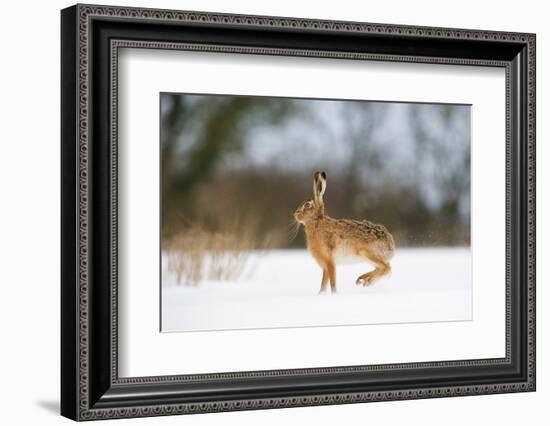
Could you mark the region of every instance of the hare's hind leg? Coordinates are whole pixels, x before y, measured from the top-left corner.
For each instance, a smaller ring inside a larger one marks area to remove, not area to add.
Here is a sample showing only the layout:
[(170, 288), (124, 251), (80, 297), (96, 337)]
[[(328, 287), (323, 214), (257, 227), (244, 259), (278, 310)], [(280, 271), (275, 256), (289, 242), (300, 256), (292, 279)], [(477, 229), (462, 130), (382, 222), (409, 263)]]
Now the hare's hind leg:
[(358, 277), (355, 284), (366, 286), (373, 284), (377, 280), (385, 275), (390, 274), (391, 270), (390, 264), (386, 261), (378, 258), (375, 259), (371, 258), (367, 258), (376, 268), (372, 271), (364, 274)]

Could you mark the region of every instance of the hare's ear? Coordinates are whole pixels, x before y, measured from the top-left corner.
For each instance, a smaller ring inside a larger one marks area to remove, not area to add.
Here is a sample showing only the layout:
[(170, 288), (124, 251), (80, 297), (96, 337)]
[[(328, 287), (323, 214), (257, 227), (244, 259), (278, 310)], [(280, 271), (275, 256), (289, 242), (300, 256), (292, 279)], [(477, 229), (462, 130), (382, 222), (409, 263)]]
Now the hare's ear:
[(323, 200), (323, 196), (325, 192), (326, 188), (326, 173), (323, 171), (319, 172), (318, 170), (314, 175), (313, 184), (314, 202), (317, 207), (321, 207), (324, 205)]

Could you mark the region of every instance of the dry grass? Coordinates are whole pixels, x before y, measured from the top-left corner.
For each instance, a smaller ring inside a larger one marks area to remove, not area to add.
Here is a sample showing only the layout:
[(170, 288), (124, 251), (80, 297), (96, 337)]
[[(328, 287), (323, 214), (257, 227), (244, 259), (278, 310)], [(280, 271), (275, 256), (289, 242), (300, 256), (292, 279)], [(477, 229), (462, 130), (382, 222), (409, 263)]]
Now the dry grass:
[(232, 221), (230, 226), (225, 225), (223, 230), (213, 231), (197, 224), (187, 226), (177, 234), (168, 239), (164, 246), (168, 256), (167, 269), (176, 274), (177, 284), (196, 285), (203, 281), (231, 281), (240, 278), (247, 266), (252, 266), (252, 250), (256, 253), (272, 247), (273, 238), (271, 234), (260, 236), (256, 227), (249, 221)]

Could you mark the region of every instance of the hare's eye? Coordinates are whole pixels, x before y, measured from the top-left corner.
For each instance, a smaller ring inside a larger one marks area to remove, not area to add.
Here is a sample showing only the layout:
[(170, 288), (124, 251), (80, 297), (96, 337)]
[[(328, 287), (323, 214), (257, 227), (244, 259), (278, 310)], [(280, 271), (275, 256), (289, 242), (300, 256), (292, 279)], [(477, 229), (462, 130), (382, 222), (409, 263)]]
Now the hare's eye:
[(305, 203), (304, 207), (307, 208), (311, 208), (312, 204), (311, 201), (309, 201)]

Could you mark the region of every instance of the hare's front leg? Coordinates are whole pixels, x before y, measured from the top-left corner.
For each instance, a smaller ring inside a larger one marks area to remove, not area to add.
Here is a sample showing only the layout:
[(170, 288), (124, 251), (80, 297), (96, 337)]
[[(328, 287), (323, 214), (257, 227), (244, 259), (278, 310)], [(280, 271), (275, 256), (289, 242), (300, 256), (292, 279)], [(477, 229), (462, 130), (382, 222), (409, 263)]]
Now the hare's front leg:
[(330, 261), (324, 263), (323, 270), (323, 274), (322, 278), (321, 287), (319, 293), (320, 294), (324, 293), (327, 287), (328, 282), (330, 281), (331, 288), (331, 292), (334, 293), (336, 292), (336, 271), (334, 263)]
[(329, 277), (328, 272), (323, 267), (323, 273), (322, 277), (321, 286), (319, 293), (320, 294), (324, 293), (326, 289), (328, 283)]
[(327, 269), (329, 277), (331, 287), (331, 291), (332, 293), (336, 293), (336, 268), (334, 262), (331, 260), (327, 262)]

